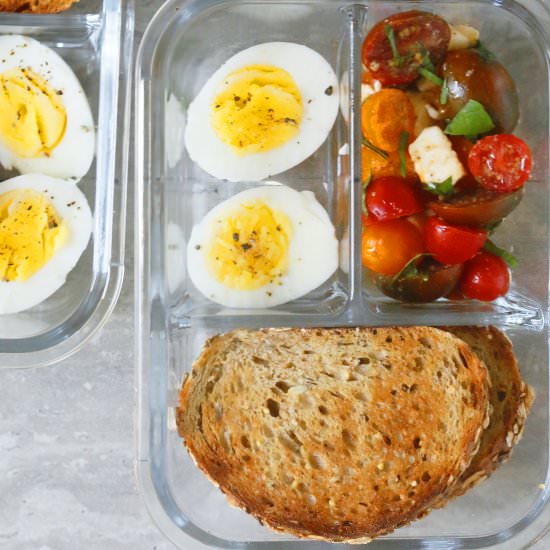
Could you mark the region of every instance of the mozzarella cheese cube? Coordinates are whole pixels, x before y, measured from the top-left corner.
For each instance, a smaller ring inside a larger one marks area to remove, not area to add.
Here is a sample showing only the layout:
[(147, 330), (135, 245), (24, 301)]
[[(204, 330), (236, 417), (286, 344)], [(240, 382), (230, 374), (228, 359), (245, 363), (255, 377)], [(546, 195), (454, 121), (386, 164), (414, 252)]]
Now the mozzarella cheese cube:
[(409, 151), (414, 164), (415, 170), (423, 183), (440, 183), (445, 181), (450, 177), (452, 180), (453, 185), (465, 175), (465, 171), (456, 154), (449, 139), (438, 126), (430, 126), (422, 131), (415, 141), (410, 144)]
[(449, 45), (449, 51), (464, 49), (475, 46), (479, 40), (479, 31), (471, 26), (465, 25), (451, 25), (451, 37)]

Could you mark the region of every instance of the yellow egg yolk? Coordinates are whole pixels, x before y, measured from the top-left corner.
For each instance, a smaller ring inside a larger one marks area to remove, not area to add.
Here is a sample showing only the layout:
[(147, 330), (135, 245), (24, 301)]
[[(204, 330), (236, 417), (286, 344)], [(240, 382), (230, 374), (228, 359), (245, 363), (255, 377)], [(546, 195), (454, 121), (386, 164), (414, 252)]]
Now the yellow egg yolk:
[(296, 136), (303, 114), (303, 108), (301, 94), (292, 76), (283, 69), (271, 66), (255, 65), (243, 68), (231, 73), (225, 78), (223, 89), (215, 99), (212, 107), (213, 111), (211, 121), (215, 132), (219, 139), (232, 147), (239, 156), (271, 150), (280, 146)]
[(216, 220), (216, 232), (214, 240), (205, 252), (209, 269), (218, 282), (229, 288), (241, 290), (255, 290), (269, 283), (280, 284), (280, 279), (286, 272), (288, 264), (288, 248), (292, 230), (290, 222), (284, 214), (273, 210), (260, 200), (246, 204), (242, 204), (229, 215), (223, 219)]
[(0, 140), (17, 156), (23, 158), (35, 158), (43, 156), (49, 156), (62, 139), (66, 129), (66, 113), (59, 91), (54, 90), (48, 82), (32, 71), (24, 68), (16, 68), (0, 74)]
[(0, 195), (0, 280), (11, 282), (28, 280), (50, 260), (66, 239), (67, 233), (67, 228), (53, 206), (43, 194), (36, 191), (27, 189), (10, 191)]

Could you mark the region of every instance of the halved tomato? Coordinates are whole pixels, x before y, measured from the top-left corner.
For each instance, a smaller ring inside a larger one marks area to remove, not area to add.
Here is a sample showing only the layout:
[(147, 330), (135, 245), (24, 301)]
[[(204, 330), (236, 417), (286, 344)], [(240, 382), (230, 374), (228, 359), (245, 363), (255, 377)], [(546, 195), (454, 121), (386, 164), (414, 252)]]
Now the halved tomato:
[(451, 31), (447, 22), (439, 16), (422, 11), (412, 10), (393, 15), (377, 23), (366, 37), (362, 49), (362, 60), (371, 78), (378, 80), (385, 86), (392, 86), (410, 83), (418, 77), (418, 70), (425, 61), (424, 56), (426, 52), (429, 56), (430, 60), (436, 66), (446, 55), (451, 35)]
[(402, 302), (421, 303), (431, 302), (447, 295), (456, 287), (463, 271), (463, 264), (445, 266), (431, 259), (425, 259), (414, 273), (401, 277), (377, 275), (374, 280), (376, 284), (384, 294)]
[(434, 200), (427, 205), (436, 215), (453, 224), (472, 226), (488, 226), (498, 222), (507, 216), (518, 206), (523, 196), (523, 189), (505, 194), (493, 192), (479, 188), (471, 192), (460, 193), (444, 200)]

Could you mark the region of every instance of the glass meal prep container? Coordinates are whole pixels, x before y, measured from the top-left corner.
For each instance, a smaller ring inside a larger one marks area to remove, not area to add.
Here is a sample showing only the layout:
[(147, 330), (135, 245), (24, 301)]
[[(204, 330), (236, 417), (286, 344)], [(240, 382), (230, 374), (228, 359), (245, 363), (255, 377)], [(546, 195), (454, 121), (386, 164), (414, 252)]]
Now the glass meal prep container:
[[(0, 14), (0, 34), (22, 34), (38, 40), (58, 53), (70, 66), (80, 81), (88, 99), (96, 126), (96, 153), (90, 172), (77, 184), (88, 200), (94, 217), (92, 235), (87, 248), (61, 288), (39, 305), (20, 313), (0, 316), (0, 367), (42, 366), (56, 362), (78, 350), (107, 319), (115, 304), (121, 289), (124, 265), (125, 220), (131, 83), (130, 68), (134, 27), (133, 1), (100, 0), (78, 3), (68, 12), (55, 15), (14, 14), (10, 13)], [(18, 174), (2, 171), (1, 181)]]
[[(423, 519), (371, 543), (368, 548), (514, 548), (530, 546), (543, 537), (550, 525), (548, 452), (550, 444), (548, 359), (549, 257), (549, 157), (550, 13), (539, 0), (459, 0), (415, 2), (374, 0), (350, 3), (331, 0), (278, 1), (170, 0), (159, 10), (144, 36), (136, 67), (136, 325), (139, 423), (137, 447), (138, 474), (148, 508), (159, 526), (181, 548), (190, 548), (192, 539), (219, 548), (307, 548), (321, 545), (272, 532), (243, 511), (231, 507), (193, 463), (176, 431), (174, 412), (181, 383), (208, 336), (236, 328), (268, 327), (495, 324), (512, 339), (525, 380), (534, 387), (537, 397), (522, 440), (510, 460), (487, 481)], [(467, 23), (479, 29), (485, 45), (494, 52), (514, 78), (520, 95), (521, 117), (516, 133), (529, 143), (536, 163), (522, 202), (497, 232), (500, 246), (512, 247), (519, 260), (509, 295), (493, 303), (441, 301), (411, 306), (387, 299), (369, 285), (360, 262), (361, 216), (360, 45), (374, 23), (397, 11), (416, 8), (433, 11), (452, 23)], [(317, 290), (293, 302), (272, 309), (251, 311), (228, 309), (208, 301), (193, 286), (186, 273), (185, 252), (191, 229), (214, 205), (255, 183), (231, 183), (210, 177), (188, 158), (183, 142), (186, 108), (210, 75), (230, 56), (249, 46), (266, 41), (300, 42), (321, 53), (333, 65), (342, 84), (343, 110), (327, 141), (311, 158), (274, 179), (300, 190), (310, 189), (328, 211), (341, 241), (341, 269)]]

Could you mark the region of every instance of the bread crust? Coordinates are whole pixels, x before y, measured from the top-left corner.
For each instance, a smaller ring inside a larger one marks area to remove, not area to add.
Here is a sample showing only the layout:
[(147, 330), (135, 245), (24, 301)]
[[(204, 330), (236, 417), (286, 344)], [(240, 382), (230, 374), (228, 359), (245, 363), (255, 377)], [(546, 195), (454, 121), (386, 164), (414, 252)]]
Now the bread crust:
[(0, 12), (34, 13), (40, 14), (57, 13), (68, 9), (79, 0), (0, 0)]
[(468, 468), (461, 477), (460, 481), (449, 496), (454, 497), (464, 494), (468, 490), (489, 477), (499, 465), (508, 460), (514, 447), (521, 438), (525, 422), (534, 400), (534, 390), (522, 380), (512, 344), (506, 335), (496, 328), (490, 327), (450, 327), (446, 329), (469, 345), (487, 367), (491, 384), (489, 394), (491, 413), (489, 425), (482, 435), (479, 452), (475, 456)]
[(407, 328), (285, 329), (238, 330), (210, 339), (184, 382), (176, 415), (178, 430), (196, 464), (226, 494), (231, 503), (242, 508), (273, 529), (302, 537), (335, 542), (365, 542), (394, 530), (425, 514), (442, 495), (453, 489), (478, 449), (482, 428), (489, 418), (487, 369), (464, 342), (441, 330), (424, 327)]

